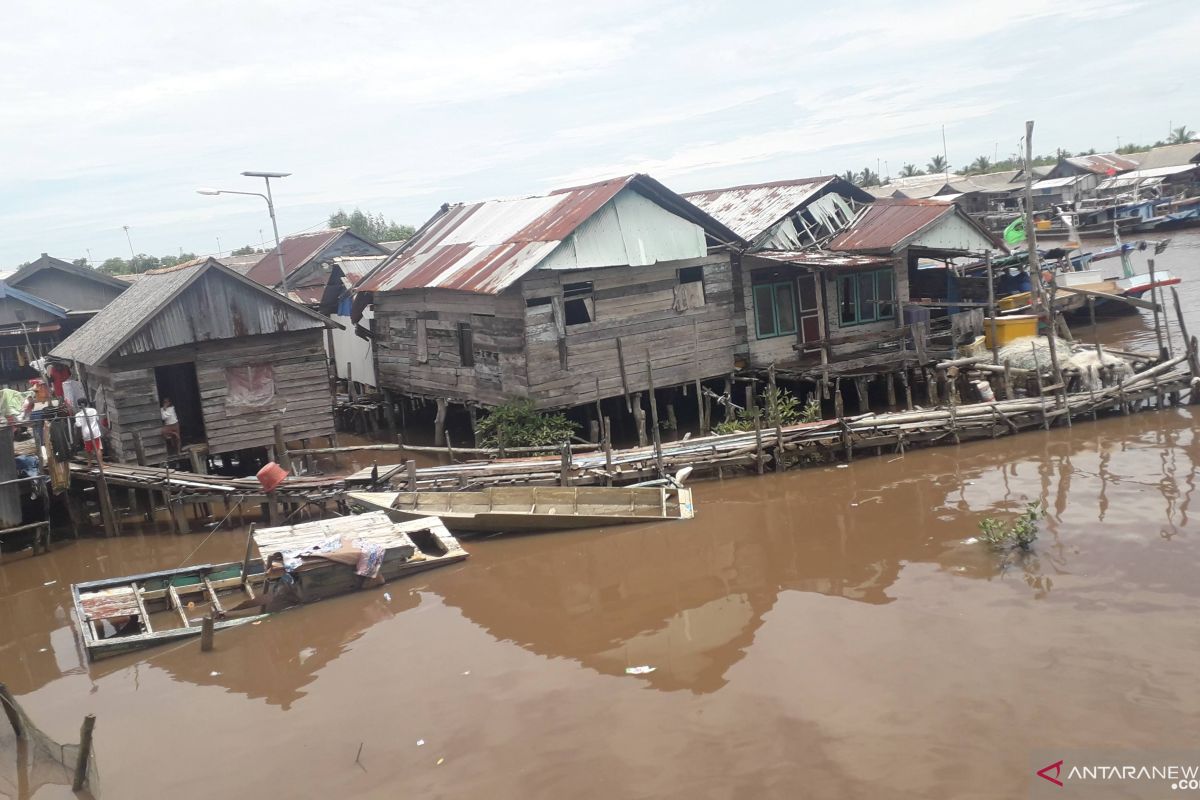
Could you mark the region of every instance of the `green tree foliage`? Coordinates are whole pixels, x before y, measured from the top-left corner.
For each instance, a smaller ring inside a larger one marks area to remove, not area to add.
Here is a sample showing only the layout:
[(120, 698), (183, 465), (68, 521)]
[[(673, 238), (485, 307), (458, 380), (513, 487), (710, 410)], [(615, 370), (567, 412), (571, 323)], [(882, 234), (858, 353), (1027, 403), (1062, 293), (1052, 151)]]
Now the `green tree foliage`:
[(880, 176), (868, 167), (862, 170), (858, 175), (858, 185), (864, 187), (877, 186), (881, 184)]
[(749, 431), (754, 429), (754, 418), (756, 414), (763, 414), (762, 423), (764, 427), (777, 427), (822, 420), (822, 413), (819, 401), (813, 396), (803, 407), (797, 398), (785, 389), (768, 387), (759, 396), (760, 408), (754, 410), (742, 409), (738, 410), (733, 419), (725, 421), (713, 427), (714, 433), (725, 434)]
[(111, 275), (126, 274), (139, 274), (153, 269), (173, 266), (193, 260), (197, 257), (194, 253), (185, 253), (178, 255), (169, 255), (161, 257), (139, 254), (128, 260), (117, 257), (110, 258), (104, 261), (97, 269), (101, 272)]
[(1184, 125), (1173, 129), (1168, 140), (1169, 144), (1181, 144), (1188, 143), (1194, 140), (1196, 136), (1195, 132), (1190, 130)]
[(997, 551), (1017, 549), (1028, 552), (1038, 535), (1038, 520), (1046, 514), (1038, 502), (1031, 502), (1015, 520), (1008, 522), (989, 517), (979, 522), (980, 533), (978, 539)]
[(981, 174), (986, 173), (992, 168), (992, 162), (988, 157), (981, 155), (972, 162), (967, 169), (967, 174)]
[(265, 252), (265, 251), (260, 250), (251, 245), (246, 245), (231, 252), (231, 256), (245, 256)]
[(927, 164), (927, 172), (930, 174), (944, 173), (948, 167), (946, 160), (942, 155), (934, 155)]
[(347, 227), (356, 234), (373, 242), (406, 240), (414, 235), (415, 229), (408, 225), (400, 225), (391, 220), (386, 219), (382, 213), (374, 214), (356, 209), (348, 215), (342, 208), (329, 216), (329, 227)]
[(544, 413), (537, 410), (532, 401), (525, 399), (515, 399), (493, 409), (477, 425), (481, 443), (484, 447), (526, 447), (558, 445), (570, 440), (579, 426), (560, 413)]
[(848, 170), (840, 175), (841, 178), (850, 183), (857, 185), (857, 176), (852, 170)]
[(913, 177), (923, 175), (923, 171), (918, 169), (913, 163), (905, 163), (900, 172), (900, 177)]

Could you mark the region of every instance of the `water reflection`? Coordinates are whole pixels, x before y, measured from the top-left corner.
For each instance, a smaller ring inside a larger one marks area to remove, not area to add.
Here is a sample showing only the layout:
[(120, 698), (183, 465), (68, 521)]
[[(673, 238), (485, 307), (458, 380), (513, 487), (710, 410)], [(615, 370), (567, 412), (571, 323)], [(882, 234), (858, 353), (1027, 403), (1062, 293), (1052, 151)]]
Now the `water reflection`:
[[(1062, 539), (1064, 525), (1118, 523), (1161, 509), (1166, 532), (1185, 526), (1194, 480), (1195, 453), (1190, 413), (1182, 411), (1131, 417), (945, 449), (910, 452), (903, 460), (870, 459), (840, 470), (836, 467), (696, 486), (699, 515), (693, 523), (552, 536), (500, 538), (475, 544), (472, 568), (431, 585), (445, 600), (494, 636), (550, 658), (569, 657), (602, 674), (623, 676), (629, 667), (652, 666), (654, 671), (641, 677), (651, 688), (709, 693), (725, 685), (729, 669), (743, 657), (782, 591), (809, 592), (872, 605), (895, 601), (893, 589), (906, 565), (927, 562), (957, 577), (1006, 581), (1016, 578), (1035, 599), (1046, 600), (1074, 565), (1122, 548), (1127, 538), (1120, 529), (1082, 545)], [(982, 517), (1014, 515), (1036, 500), (1049, 511), (1034, 553), (1010, 560), (971, 540)]]

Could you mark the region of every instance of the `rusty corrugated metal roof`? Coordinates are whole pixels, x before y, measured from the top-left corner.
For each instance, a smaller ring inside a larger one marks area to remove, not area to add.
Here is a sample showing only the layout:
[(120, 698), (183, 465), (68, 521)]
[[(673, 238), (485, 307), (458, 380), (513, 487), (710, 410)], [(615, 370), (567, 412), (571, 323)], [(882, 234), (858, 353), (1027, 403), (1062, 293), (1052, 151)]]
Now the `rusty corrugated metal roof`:
[[(347, 231), (345, 227), (291, 235), (281, 240), (280, 245), (284, 259), (284, 271), (289, 277), (313, 257)], [(280, 280), (277, 251), (273, 248), (261, 256), (257, 263), (244, 273), (249, 278), (265, 286), (277, 286)]]
[(686, 193), (682, 196), (711, 215), (748, 241), (753, 240), (785, 217), (835, 183), (843, 183), (842, 191), (863, 202), (869, 202), (873, 199), (871, 195), (836, 176), (818, 176)]
[(890, 252), (905, 245), (919, 234), (947, 217), (959, 214), (970, 224), (977, 228), (983, 236), (994, 243), (994, 237), (983, 229), (954, 205), (935, 200), (876, 200), (856, 222), (838, 235), (828, 245), (829, 250)]
[(1109, 175), (1136, 169), (1138, 166), (1137, 162), (1124, 156), (1113, 153), (1101, 153), (1069, 157), (1064, 160), (1075, 166), (1093, 173), (1103, 175)]
[(383, 255), (373, 256), (342, 256), (336, 257), (332, 260), (341, 270), (343, 277), (343, 283), (346, 288), (352, 288), (374, 269), (380, 265), (389, 256)]
[(624, 189), (631, 188), (678, 215), (703, 227), (708, 235), (722, 242), (741, 243), (740, 237), (707, 214), (647, 175), (633, 174), (583, 186), (562, 189), (543, 195), (444, 206), (399, 251), (395, 252), (354, 287), (361, 292), (382, 292), (429, 288), (440, 288), (487, 294), (498, 294), (550, 255), (560, 243)]

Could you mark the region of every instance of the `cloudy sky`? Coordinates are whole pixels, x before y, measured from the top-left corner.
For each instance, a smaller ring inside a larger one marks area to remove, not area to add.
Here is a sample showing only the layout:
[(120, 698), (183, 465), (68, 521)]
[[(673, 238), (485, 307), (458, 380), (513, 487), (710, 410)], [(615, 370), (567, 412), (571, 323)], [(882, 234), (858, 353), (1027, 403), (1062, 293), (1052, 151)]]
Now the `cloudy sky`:
[(309, 0), (81, 1), (7, 0), (0, 52), (0, 268), (10, 268), (45, 251), (65, 258), (127, 256), (126, 224), (138, 253), (226, 251), (271, 236), (264, 203), (253, 197), (197, 195), (200, 186), (259, 191), (242, 169), (291, 171), (275, 190), (282, 234), (317, 228), (338, 207), (380, 211), (400, 222), (420, 224), (443, 202), (532, 193), (632, 171), (648, 172), (678, 191), (878, 167), (895, 173), (904, 162), (922, 164), (941, 149), (944, 124), (951, 164), (1015, 152), (1026, 119), (1036, 119), (1035, 149), (1111, 149), (1121, 142), (1163, 139), (1171, 123), (1200, 129), (1200, 4), (1194, 0), (938, 0), (734, 3), (704, 0), (435, 2)]

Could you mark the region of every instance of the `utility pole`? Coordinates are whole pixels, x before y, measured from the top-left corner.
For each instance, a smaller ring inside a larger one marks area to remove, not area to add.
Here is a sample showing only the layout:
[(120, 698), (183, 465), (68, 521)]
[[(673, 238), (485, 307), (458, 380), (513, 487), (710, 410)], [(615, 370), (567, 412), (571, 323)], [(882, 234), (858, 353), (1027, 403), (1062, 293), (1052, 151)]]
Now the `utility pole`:
[(129, 232), (131, 228), (127, 225), (122, 226), (126, 236), (131, 255), (131, 265), (132, 267), (132, 262), (136, 257)]

